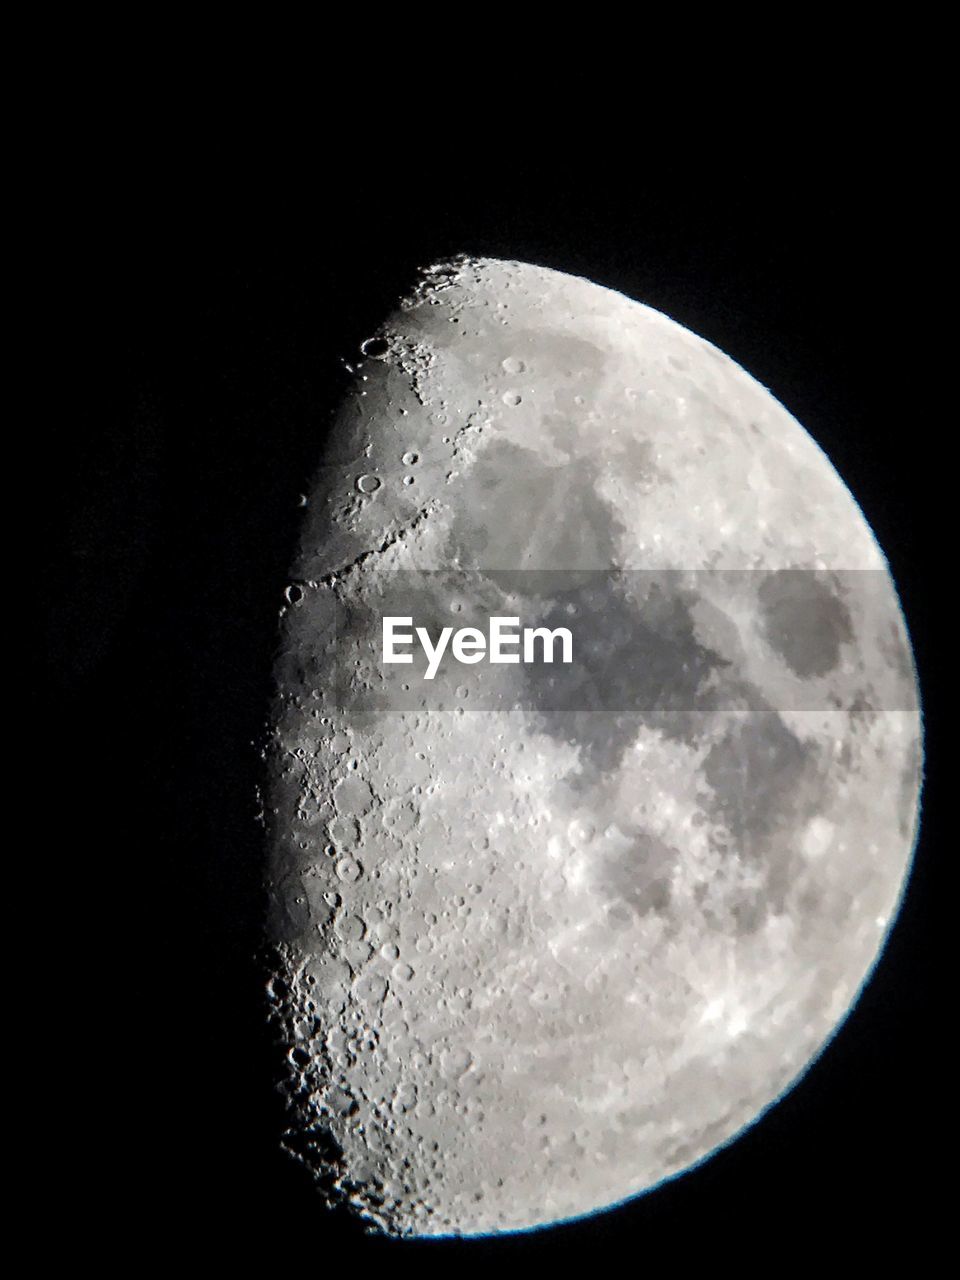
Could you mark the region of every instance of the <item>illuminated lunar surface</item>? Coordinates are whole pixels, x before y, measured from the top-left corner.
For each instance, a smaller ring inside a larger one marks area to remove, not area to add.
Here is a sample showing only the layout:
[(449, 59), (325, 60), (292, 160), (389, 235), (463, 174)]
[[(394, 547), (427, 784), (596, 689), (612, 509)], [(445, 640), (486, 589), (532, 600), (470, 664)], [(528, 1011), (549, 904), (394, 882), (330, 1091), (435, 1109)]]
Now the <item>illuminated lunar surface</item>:
[[(277, 959), (269, 994), (288, 1063), (289, 1149), (310, 1167), (327, 1199), (347, 1202), (377, 1230), (403, 1235), (482, 1234), (538, 1227), (615, 1204), (687, 1169), (742, 1131), (804, 1071), (850, 1009), (894, 918), (914, 845), (921, 767), (921, 725), (909, 642), (885, 561), (857, 505), (818, 446), (765, 390), (720, 351), (660, 314), (590, 282), (520, 263), (462, 259), (432, 269), (364, 347), (319, 463), (284, 614), (268, 765), (271, 927)], [(384, 680), (378, 623), (386, 602), (436, 629), (501, 615), (570, 626), (576, 657), (557, 687), (530, 665), (450, 668), (433, 686)]]

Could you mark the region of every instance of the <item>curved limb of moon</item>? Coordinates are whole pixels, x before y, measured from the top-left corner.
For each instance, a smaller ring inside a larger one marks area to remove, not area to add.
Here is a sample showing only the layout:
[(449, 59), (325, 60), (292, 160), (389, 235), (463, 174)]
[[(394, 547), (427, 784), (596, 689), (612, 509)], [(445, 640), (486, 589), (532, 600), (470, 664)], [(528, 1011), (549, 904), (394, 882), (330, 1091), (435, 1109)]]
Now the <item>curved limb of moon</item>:
[[(377, 1229), (406, 1236), (517, 1231), (588, 1213), (649, 1189), (695, 1164), (752, 1123), (813, 1060), (851, 1007), (896, 914), (914, 843), (920, 780), (920, 721), (909, 641), (885, 561), (857, 505), (816, 444), (771, 396), (719, 350), (654, 311), (586, 281), (519, 263), (463, 259), (432, 270), (367, 345), (335, 422), (312, 492), (283, 632), (269, 759), (271, 929), (277, 950), (273, 1011), (289, 1057), (290, 1145), (332, 1199), (348, 1202)], [(375, 662), (384, 603), (411, 599), (422, 617), (456, 626), (496, 613), (570, 625), (580, 657), (567, 673), (519, 665), (448, 672), (431, 687), (387, 681)]]

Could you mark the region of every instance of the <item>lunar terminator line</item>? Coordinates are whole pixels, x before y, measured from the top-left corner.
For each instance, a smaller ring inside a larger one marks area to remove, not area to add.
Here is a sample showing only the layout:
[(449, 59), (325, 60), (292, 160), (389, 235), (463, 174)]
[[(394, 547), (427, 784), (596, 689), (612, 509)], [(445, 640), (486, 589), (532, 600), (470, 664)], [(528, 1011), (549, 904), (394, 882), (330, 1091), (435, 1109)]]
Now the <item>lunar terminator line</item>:
[[(462, 259), (431, 269), (368, 343), (334, 424), (312, 491), (282, 628), (268, 783), (274, 1017), (289, 1054), (289, 1146), (313, 1171), (326, 1195), (350, 1204), (375, 1229), (408, 1236), (525, 1230), (607, 1207), (682, 1172), (743, 1130), (807, 1067), (850, 1009), (895, 916), (915, 841), (921, 766), (921, 724), (909, 641), (886, 563), (857, 505), (816, 444), (765, 389), (713, 346), (647, 307), (583, 280), (523, 263)], [(384, 613), (431, 619), (430, 634), (478, 616), (530, 616), (574, 629), (583, 664), (549, 670), (522, 664), (439, 672), (430, 689), (385, 679), (378, 660)]]

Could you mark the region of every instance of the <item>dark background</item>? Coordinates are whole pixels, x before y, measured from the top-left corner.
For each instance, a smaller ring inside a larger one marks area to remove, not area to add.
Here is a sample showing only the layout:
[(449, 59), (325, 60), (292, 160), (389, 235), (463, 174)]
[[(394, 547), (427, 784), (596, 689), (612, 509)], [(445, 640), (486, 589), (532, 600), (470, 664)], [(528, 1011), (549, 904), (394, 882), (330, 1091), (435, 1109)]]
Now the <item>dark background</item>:
[[(944, 1048), (935, 1025), (945, 998), (943, 832), (937, 830), (938, 723), (932, 611), (940, 576), (931, 511), (939, 454), (936, 382), (922, 296), (938, 257), (923, 186), (897, 169), (818, 171), (814, 164), (778, 182), (759, 172), (724, 189), (657, 183), (670, 197), (600, 181), (543, 182), (521, 171), (509, 185), (438, 184), (416, 198), (384, 174), (373, 187), (343, 182), (276, 205), (261, 191), (255, 217), (246, 190), (215, 207), (192, 190), (89, 182), (56, 234), (56, 262), (45, 297), (56, 323), (57, 365), (67, 404), (43, 432), (62, 535), (46, 575), (52, 723), (66, 762), (48, 796), (51, 816), (67, 817), (63, 879), (75, 929), (58, 955), (82, 1001), (73, 1027), (76, 1062), (57, 1084), (60, 1167), (46, 1194), (82, 1212), (84, 1238), (109, 1250), (254, 1260), (297, 1247), (297, 1263), (570, 1261), (629, 1247), (640, 1264), (712, 1262), (765, 1270), (804, 1251), (881, 1258), (891, 1239), (918, 1249), (940, 1229), (944, 1202), (935, 1166), (948, 1110)], [(914, 642), (926, 694), (928, 769), (925, 820), (910, 891), (877, 973), (839, 1034), (804, 1080), (753, 1129), (694, 1172), (621, 1209), (544, 1232), (479, 1242), (400, 1243), (368, 1238), (351, 1218), (323, 1213), (306, 1174), (277, 1150), (281, 1112), (258, 972), (261, 855), (255, 792), (276, 617), (301, 513), (296, 505), (319, 455), (327, 409), (341, 385), (341, 366), (410, 284), (418, 266), (459, 251), (519, 258), (588, 277), (656, 307), (718, 345), (773, 391), (825, 449), (862, 506), (888, 556)]]

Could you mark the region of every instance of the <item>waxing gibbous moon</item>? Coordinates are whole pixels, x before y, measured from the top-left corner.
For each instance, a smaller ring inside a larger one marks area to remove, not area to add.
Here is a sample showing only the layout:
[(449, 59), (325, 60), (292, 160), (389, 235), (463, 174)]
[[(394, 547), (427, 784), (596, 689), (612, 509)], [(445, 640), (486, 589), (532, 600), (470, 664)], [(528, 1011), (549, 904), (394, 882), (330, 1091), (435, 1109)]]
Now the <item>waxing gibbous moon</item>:
[[(283, 613), (268, 761), (270, 927), (277, 959), (268, 994), (286, 1056), (290, 1121), (284, 1144), (311, 1169), (326, 1197), (352, 1206), (376, 1231), (417, 1236), (519, 1231), (590, 1213), (656, 1187), (733, 1139), (798, 1078), (845, 1017), (878, 955), (898, 906), (914, 846), (921, 772), (921, 725), (910, 645), (887, 565), (858, 506), (818, 446), (767, 391), (714, 346), (644, 305), (581, 279), (523, 263), (465, 258), (431, 268), (351, 362), (352, 379), (319, 459)], [(484, 625), (493, 614), (571, 630), (575, 650), (569, 667), (448, 663), (429, 685), (417, 667), (382, 668), (380, 621), (386, 610), (428, 627)]]

